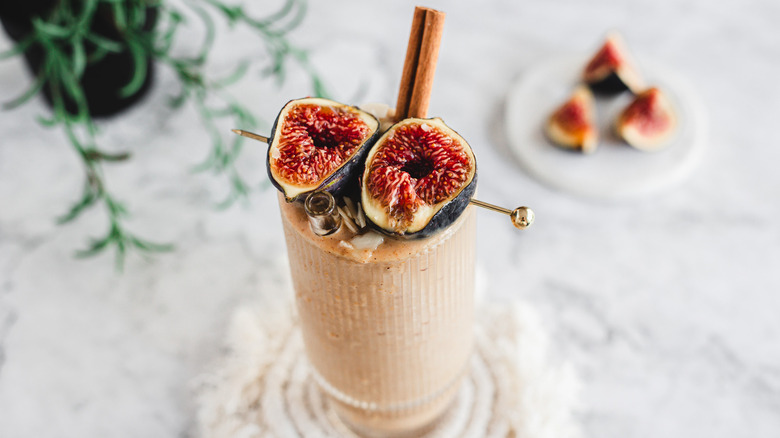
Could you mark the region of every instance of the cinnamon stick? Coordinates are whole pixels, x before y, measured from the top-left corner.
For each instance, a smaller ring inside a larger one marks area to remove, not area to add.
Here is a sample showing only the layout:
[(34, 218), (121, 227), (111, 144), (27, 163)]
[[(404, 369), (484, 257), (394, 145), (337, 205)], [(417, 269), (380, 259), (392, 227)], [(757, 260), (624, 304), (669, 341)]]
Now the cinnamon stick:
[(432, 9), (417, 6), (414, 13), (398, 97), (395, 116), (397, 120), (412, 117), (425, 118), (427, 114), (443, 28), (445, 13)]
[(409, 110), (409, 104), (411, 100), (413, 84), (417, 69), (425, 19), (426, 8), (419, 7), (415, 7), (409, 38), (401, 79), (395, 114), (396, 121), (406, 118)]

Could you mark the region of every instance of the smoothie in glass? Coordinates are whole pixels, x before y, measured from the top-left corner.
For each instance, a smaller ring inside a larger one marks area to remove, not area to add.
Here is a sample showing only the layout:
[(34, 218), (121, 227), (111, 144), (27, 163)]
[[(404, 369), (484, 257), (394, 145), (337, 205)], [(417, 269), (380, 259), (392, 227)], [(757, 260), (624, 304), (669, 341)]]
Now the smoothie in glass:
[(473, 306), (475, 239), (475, 213), (469, 206), (452, 225), (431, 237), (419, 240), (403, 240), (363, 230), (358, 234), (343, 225), (337, 233), (323, 237), (312, 232), (308, 218), (300, 203), (288, 203), (280, 196), (280, 207), (301, 327), (307, 354), (312, 366), (315, 379), (331, 400), (341, 419), (359, 433), (369, 436), (398, 436), (419, 431), (434, 422), (450, 405), (468, 366), (473, 340)]

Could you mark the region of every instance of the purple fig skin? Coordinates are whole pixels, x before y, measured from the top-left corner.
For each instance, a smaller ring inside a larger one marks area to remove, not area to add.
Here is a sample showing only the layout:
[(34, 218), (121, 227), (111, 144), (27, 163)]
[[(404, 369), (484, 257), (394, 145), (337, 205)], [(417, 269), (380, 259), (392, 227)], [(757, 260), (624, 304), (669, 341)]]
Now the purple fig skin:
[[(266, 155), (266, 168), (269, 179), (276, 189), (280, 191), (288, 202), (302, 202), (310, 192), (324, 190), (335, 196), (339, 196), (353, 186), (357, 184), (357, 179), (362, 173), (364, 168), (366, 156), (371, 147), (380, 135), (379, 129), (375, 130), (372, 134), (349, 159), (345, 164), (335, 170), (332, 174), (322, 181), (316, 189), (302, 193), (292, 198), (287, 197), (283, 187), (274, 179), (271, 167), (270, 153), (278, 133), (280, 118), (285, 109), (291, 104), (295, 102), (305, 103), (308, 98), (289, 100), (282, 108), (273, 123), (268, 143), (268, 147)], [(353, 106), (345, 105), (352, 108), (359, 109)], [(375, 119), (374, 115), (370, 115)], [(377, 119), (377, 127), (379, 122)]]
[[(468, 206), (476, 191), (478, 175), (478, 169), (476, 157), (468, 144), (459, 133), (447, 127), (465, 142), (473, 159), (473, 176), (469, 182), (430, 218), (427, 224), (419, 231), (400, 234), (396, 232), (385, 229), (371, 220), (370, 215), (366, 214), (366, 220), (369, 227), (383, 234), (393, 237), (407, 240), (422, 239), (430, 237), (444, 230), (454, 223), (461, 215)], [(443, 121), (434, 122), (434, 119), (427, 119), (432, 123), (439, 123), (446, 126)], [(402, 121), (397, 124), (404, 123)]]
[(633, 90), (624, 82), (616, 72), (612, 72), (602, 79), (588, 83), (589, 88), (595, 93), (601, 95), (614, 95), (628, 91), (635, 95)]
[(424, 228), (416, 232), (412, 233), (399, 234), (386, 230), (372, 222), (367, 216), (366, 218), (367, 224), (373, 229), (383, 234), (397, 238), (408, 240), (424, 239), (432, 236), (444, 230), (457, 220), (468, 206), (472, 197), (476, 191), (477, 183), (477, 174), (475, 169), (475, 174), (472, 180), (455, 198), (450, 201), (435, 214)]
[(621, 35), (614, 31), (608, 34), (605, 41), (598, 50), (588, 62), (583, 73), (583, 79), (590, 87), (593, 92), (602, 95), (614, 95), (628, 90), (634, 94), (644, 87), (642, 78), (636, 68), (629, 51)]

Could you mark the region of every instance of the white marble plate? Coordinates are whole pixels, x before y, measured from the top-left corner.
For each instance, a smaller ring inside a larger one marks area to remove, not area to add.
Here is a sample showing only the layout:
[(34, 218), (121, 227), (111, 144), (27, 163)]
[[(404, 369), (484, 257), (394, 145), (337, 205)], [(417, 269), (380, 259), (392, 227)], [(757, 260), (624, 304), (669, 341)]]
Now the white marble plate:
[(543, 61), (528, 71), (510, 88), (507, 101), (506, 122), (509, 145), (525, 169), (538, 180), (555, 188), (579, 195), (605, 199), (623, 199), (651, 193), (670, 187), (684, 179), (696, 167), (705, 145), (705, 111), (696, 94), (686, 81), (669, 68), (653, 60), (638, 57), (638, 68), (649, 86), (658, 86), (666, 92), (677, 110), (678, 122), (677, 131), (666, 148), (656, 152), (642, 152), (623, 143), (613, 134), (612, 125), (617, 114), (631, 100), (628, 92), (615, 97), (596, 96), (596, 115), (600, 138), (598, 148), (593, 154), (585, 155), (554, 146), (543, 134), (543, 124), (550, 113), (568, 97), (578, 82), (580, 73), (588, 58), (580, 56), (566, 56)]

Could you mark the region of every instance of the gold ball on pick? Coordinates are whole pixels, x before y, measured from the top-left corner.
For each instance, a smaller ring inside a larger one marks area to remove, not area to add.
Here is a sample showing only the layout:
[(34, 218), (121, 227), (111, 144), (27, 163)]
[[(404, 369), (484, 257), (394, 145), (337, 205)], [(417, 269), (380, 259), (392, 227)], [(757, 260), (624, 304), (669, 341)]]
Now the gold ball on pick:
[(535, 217), (533, 210), (529, 207), (521, 206), (512, 211), (511, 215), (511, 219), (514, 226), (519, 229), (525, 229), (529, 227), (533, 224)]

